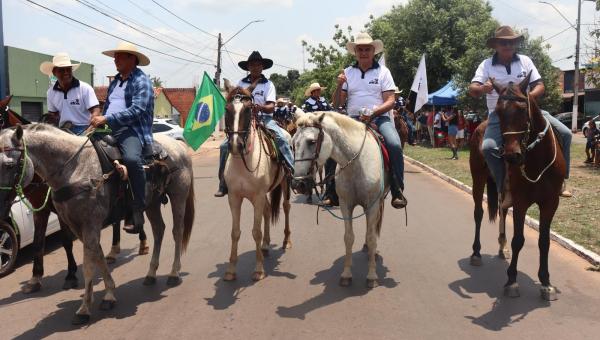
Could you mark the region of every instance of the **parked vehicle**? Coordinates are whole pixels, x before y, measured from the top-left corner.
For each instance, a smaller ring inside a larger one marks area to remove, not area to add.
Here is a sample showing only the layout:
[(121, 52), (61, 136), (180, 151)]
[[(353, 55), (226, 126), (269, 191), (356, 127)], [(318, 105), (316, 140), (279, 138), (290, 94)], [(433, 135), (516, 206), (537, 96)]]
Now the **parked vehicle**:
[[(33, 243), (34, 231), (33, 212), (24, 205), (23, 201), (16, 201), (11, 208), (11, 218), (6, 221), (0, 221), (0, 278), (12, 272), (14, 269), (19, 250)], [(47, 236), (60, 230), (57, 216), (51, 213), (48, 223), (46, 234)]]
[[(598, 115), (592, 118), (592, 119), (596, 125), (597, 128), (600, 129), (600, 115)], [(582, 133), (585, 135), (588, 128), (590, 128), (589, 124), (589, 120), (583, 124), (582, 131)]]
[(153, 134), (163, 134), (178, 140), (184, 140), (183, 135), (183, 129), (174, 121), (170, 119), (154, 119), (152, 129)]
[[(564, 112), (554, 115), (554, 116), (566, 126), (569, 128), (573, 127), (572, 126), (572, 112)], [(580, 112), (578, 115), (577, 120), (577, 128), (578, 130), (582, 128), (585, 123), (593, 117)]]

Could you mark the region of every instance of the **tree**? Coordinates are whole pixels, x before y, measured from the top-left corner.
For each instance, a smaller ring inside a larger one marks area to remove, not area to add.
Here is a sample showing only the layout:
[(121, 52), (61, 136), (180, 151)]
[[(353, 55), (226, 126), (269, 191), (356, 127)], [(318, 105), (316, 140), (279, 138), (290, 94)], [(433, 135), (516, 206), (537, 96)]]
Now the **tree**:
[(269, 78), (274, 84), (277, 92), (277, 95), (283, 97), (290, 97), (294, 88), (295, 88), (297, 82), (300, 76), (299, 70), (288, 70), (287, 76), (282, 75), (277, 73), (273, 73)]
[(163, 86), (163, 81), (159, 78), (161, 77), (152, 76), (154, 77), (150, 77), (150, 79), (152, 82), (152, 86), (155, 88), (162, 88)]

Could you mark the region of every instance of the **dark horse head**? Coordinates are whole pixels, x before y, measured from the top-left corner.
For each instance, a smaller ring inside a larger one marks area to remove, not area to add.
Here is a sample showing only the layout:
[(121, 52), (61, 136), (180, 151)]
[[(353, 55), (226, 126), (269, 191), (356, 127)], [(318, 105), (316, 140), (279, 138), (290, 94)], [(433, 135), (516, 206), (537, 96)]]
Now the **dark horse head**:
[(251, 92), (246, 89), (231, 86), (228, 80), (225, 80), (225, 88), (227, 92), (227, 102), (225, 108), (225, 131), (227, 135), (230, 153), (235, 155), (245, 153), (251, 131), (252, 111), (253, 105)]
[(536, 136), (531, 135), (535, 125), (539, 130), (544, 128), (542, 115), (535, 100), (527, 94), (531, 72), (518, 84), (511, 82), (505, 87), (497, 83), (492, 78), (492, 83), (495, 90), (499, 96), (495, 111), (498, 116), (504, 143), (504, 149), (503, 154), (507, 162), (514, 165), (520, 165), (524, 163), (528, 145)]

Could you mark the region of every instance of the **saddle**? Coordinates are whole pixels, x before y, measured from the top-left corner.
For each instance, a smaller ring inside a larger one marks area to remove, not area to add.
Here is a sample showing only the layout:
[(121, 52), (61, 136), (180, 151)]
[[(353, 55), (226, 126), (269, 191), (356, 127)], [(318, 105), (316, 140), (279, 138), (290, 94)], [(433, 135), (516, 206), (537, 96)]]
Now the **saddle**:
[(385, 145), (385, 141), (382, 135), (378, 131), (376, 126), (373, 125), (368, 127), (368, 131), (376, 138), (380, 147), (384, 162), (385, 170), (390, 172), (391, 168), (390, 159), (389, 153), (386, 146)]
[(269, 129), (261, 122), (257, 122), (256, 126), (257, 132), (258, 130), (262, 134), (263, 138), (261, 138), (260, 142), (271, 159), (279, 163), (283, 163), (283, 159), (275, 143), (275, 137), (273, 132)]

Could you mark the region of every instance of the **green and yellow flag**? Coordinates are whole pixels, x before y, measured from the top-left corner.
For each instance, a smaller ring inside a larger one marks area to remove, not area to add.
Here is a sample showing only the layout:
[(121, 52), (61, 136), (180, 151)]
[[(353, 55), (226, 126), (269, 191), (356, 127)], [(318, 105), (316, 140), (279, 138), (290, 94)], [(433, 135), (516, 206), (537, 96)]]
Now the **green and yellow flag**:
[(213, 132), (218, 122), (224, 114), (225, 106), (225, 100), (219, 90), (206, 72), (204, 72), (203, 79), (197, 93), (193, 104), (188, 114), (184, 129), (183, 135), (188, 145), (189, 145), (196, 151), (208, 138)]

